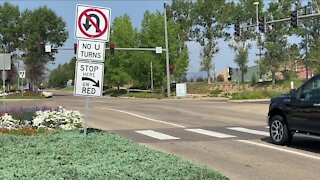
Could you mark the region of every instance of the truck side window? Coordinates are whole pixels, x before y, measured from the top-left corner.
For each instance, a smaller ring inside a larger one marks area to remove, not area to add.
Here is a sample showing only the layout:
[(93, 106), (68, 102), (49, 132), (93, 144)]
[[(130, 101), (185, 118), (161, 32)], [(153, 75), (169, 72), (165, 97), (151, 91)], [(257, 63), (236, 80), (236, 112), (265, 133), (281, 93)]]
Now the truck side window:
[(316, 100), (320, 99), (320, 79), (316, 79), (306, 84), (303, 88), (301, 92), (300, 99), (304, 99), (306, 101)]

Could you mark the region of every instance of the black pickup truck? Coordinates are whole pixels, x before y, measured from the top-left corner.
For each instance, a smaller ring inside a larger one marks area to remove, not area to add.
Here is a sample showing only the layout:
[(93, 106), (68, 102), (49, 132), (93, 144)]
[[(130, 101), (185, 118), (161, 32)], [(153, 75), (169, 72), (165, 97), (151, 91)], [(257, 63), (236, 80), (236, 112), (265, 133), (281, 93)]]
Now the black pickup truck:
[(294, 133), (304, 133), (312, 135), (320, 135), (320, 74), (313, 77), (306, 82), (300, 87), (296, 89), (291, 90), (289, 94), (285, 94), (272, 99), (269, 108), (268, 117), (268, 121), (270, 136), (273, 143), (279, 145), (284, 145), (289, 144), (292, 140)]

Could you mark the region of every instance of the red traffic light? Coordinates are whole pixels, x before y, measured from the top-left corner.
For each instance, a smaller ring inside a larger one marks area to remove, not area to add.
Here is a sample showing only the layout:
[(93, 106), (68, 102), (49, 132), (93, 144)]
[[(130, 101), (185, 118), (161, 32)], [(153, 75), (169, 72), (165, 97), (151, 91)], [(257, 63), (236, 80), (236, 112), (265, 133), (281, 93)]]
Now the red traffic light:
[(114, 44), (110, 44), (110, 50), (111, 54), (114, 54), (115, 46)]
[(174, 68), (175, 68), (173, 64), (170, 64), (169, 67), (170, 72), (173, 72)]

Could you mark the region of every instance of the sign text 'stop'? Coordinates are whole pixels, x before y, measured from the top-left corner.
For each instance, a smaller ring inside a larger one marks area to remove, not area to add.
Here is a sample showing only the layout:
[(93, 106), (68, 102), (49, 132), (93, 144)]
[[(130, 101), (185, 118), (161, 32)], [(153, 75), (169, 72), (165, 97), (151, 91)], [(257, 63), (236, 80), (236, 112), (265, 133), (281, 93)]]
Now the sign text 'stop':
[(108, 42), (109, 40), (110, 29), (111, 9), (103, 7), (96, 7), (88, 5), (77, 5), (76, 17), (75, 30), (75, 37), (81, 39), (89, 39)]

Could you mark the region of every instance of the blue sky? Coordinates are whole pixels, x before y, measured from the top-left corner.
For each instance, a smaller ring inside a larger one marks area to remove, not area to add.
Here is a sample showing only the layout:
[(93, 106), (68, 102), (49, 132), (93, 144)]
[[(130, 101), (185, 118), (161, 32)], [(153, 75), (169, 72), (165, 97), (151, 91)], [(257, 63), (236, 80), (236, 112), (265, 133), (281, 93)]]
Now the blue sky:
[[(83, 1), (69, 0), (44, 1), (38, 0), (13, 0), (9, 1), (6, 1), (19, 6), (20, 10), (30, 9), (34, 9), (42, 6), (46, 6), (55, 11), (57, 15), (63, 17), (63, 18), (67, 25), (67, 29), (69, 32), (69, 38), (65, 44), (65, 47), (73, 47), (73, 44), (77, 41), (74, 37), (75, 15), (76, 11), (76, 4), (84, 4), (96, 6), (107, 7), (112, 10), (112, 19), (113, 19), (127, 13), (131, 18), (133, 25), (139, 29), (140, 29), (142, 18), (143, 20), (143, 15), (146, 10), (153, 12), (157, 10), (163, 12), (163, 0), (92, 0)], [(214, 59), (216, 63), (216, 71), (220, 71), (224, 69), (228, 66), (237, 67), (233, 61), (234, 57), (234, 52), (228, 47), (228, 43), (221, 41), (219, 41), (218, 47), (219, 45), (220, 52), (216, 55)], [(188, 43), (190, 59), (190, 64), (188, 74), (189, 77), (195, 77), (206, 73), (200, 73), (200, 54), (201, 48), (199, 44), (194, 42), (190, 42)], [(74, 55), (72, 51), (60, 51), (56, 56), (56, 61), (55, 65), (47, 65), (50, 69), (54, 68), (59, 64), (69, 62)], [(257, 52), (255, 47), (250, 51), (249, 60), (249, 66), (254, 65), (254, 60), (258, 59), (255, 55), (256, 51)], [(2, 4), (5, 1), (1, 0)]]

